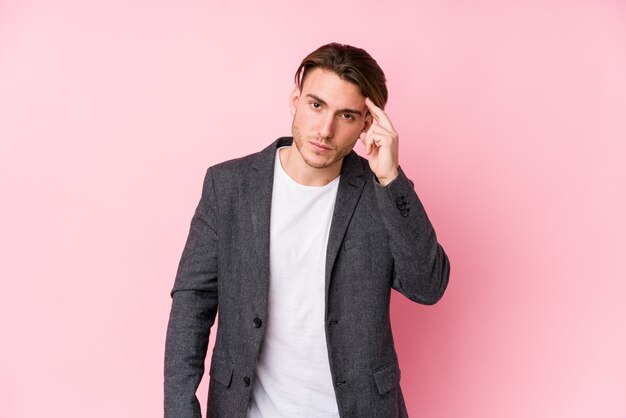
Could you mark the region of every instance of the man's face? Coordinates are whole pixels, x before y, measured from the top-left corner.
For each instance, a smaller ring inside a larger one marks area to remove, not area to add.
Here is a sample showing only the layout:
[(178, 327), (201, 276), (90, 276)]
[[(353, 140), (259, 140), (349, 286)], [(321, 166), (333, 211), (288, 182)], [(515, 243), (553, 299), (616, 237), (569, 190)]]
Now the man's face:
[(361, 132), (369, 128), (371, 117), (367, 112), (364, 97), (357, 86), (347, 81), (341, 79), (333, 72), (320, 68), (316, 68), (307, 74), (301, 89), (295, 88), (290, 98), (290, 106), (293, 117), (292, 132), (295, 144), (305, 163), (310, 167), (322, 169), (337, 164), (341, 164), (342, 159), (352, 150)]

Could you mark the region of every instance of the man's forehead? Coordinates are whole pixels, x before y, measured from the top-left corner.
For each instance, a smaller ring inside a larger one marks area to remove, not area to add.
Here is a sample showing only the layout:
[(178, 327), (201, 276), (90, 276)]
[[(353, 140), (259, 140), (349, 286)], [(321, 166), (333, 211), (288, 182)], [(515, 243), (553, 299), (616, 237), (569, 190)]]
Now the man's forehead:
[(323, 100), (329, 105), (341, 107), (351, 106), (360, 108), (365, 107), (365, 98), (356, 84), (342, 79), (335, 73), (329, 70), (318, 68), (308, 73), (303, 82), (302, 87), (302, 96), (312, 96)]

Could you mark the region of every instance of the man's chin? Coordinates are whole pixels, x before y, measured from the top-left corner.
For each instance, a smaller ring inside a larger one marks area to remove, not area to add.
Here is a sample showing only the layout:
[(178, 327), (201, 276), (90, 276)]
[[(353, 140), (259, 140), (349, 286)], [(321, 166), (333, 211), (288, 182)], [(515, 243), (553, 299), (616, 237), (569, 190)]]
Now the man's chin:
[(304, 161), (309, 167), (317, 169), (323, 169), (328, 167), (333, 164), (332, 163), (332, 162), (319, 161), (310, 159), (304, 159)]
[(301, 154), (304, 162), (310, 167), (318, 169), (323, 169), (328, 167), (332, 165), (336, 162), (331, 158), (321, 158), (315, 154), (311, 155), (312, 154), (304, 153), (306, 154)]

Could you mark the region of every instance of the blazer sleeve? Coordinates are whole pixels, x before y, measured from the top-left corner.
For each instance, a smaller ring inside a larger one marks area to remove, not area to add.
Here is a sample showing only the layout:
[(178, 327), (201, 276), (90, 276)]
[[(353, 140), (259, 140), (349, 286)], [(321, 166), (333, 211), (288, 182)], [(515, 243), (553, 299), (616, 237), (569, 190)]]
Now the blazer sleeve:
[(210, 330), (215, 320), (218, 308), (218, 289), (217, 285), (218, 257), (217, 209), (211, 168), (209, 168), (204, 179), (201, 198), (192, 219), (187, 240), (182, 253), (171, 294), (172, 302), (166, 336), (164, 370), (164, 406), (165, 418), (202, 418), (199, 402), (195, 394), (204, 372), (204, 362), (207, 352)]
[(450, 265), (449, 260), (442, 246), (438, 243), (435, 231), (428, 218), (423, 206), (414, 189), (413, 185), (400, 167), (398, 177), (386, 186), (381, 185), (374, 179), (376, 193), (382, 219), (388, 232), (391, 252), (394, 260), (394, 266), (392, 287), (408, 298), (419, 303), (429, 305), (436, 303), (442, 296), (447, 286), (450, 272)]

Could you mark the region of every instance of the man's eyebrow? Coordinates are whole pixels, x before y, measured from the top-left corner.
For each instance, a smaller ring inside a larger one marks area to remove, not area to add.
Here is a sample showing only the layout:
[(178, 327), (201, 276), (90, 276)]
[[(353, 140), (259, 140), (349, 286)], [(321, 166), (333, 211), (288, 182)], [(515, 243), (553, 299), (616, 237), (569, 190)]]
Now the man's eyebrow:
[[(362, 116), (362, 112), (358, 110), (347, 108), (343, 108), (345, 109), (341, 109), (336, 112), (337, 114), (342, 113), (349, 113), (354, 114), (360, 116)], [(318, 102), (322, 105), (326, 106), (327, 104), (324, 100), (313, 94), (309, 93), (305, 95), (311, 98)]]

